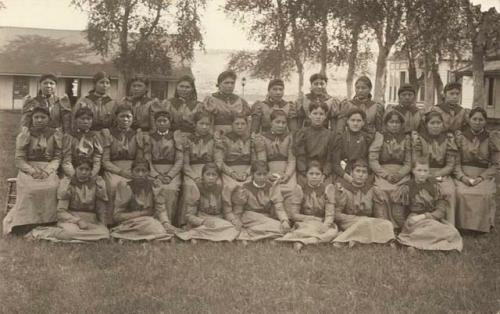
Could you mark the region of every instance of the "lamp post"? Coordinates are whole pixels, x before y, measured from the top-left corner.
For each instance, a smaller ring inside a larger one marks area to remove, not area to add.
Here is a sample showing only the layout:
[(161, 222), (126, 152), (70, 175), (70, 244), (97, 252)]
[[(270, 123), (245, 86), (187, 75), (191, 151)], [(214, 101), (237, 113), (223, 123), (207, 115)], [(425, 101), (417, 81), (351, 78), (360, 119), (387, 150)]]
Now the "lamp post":
[(241, 81), (242, 89), (242, 97), (244, 97), (245, 93), (246, 77), (243, 77)]

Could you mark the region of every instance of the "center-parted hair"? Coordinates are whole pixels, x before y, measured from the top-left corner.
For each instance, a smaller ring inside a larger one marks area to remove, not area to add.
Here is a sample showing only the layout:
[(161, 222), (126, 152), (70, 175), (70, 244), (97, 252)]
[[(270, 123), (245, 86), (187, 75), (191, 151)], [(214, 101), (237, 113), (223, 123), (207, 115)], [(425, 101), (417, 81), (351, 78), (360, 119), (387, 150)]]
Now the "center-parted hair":
[(202, 175), (203, 175), (209, 170), (214, 170), (217, 174), (219, 177), (221, 174), (220, 170), (215, 163), (211, 162), (204, 164), (202, 168)]
[(308, 171), (312, 168), (318, 168), (323, 174), (323, 166), (320, 161), (314, 160), (312, 160), (308, 162), (307, 167), (307, 171)]
[(405, 119), (403, 115), (398, 111), (394, 109), (386, 113), (383, 120), (384, 125), (386, 125), (390, 119), (392, 119), (393, 116), (396, 116), (403, 125), (405, 123)]
[(94, 117), (93, 112), (89, 107), (81, 107), (76, 111), (75, 115), (75, 119), (85, 115), (90, 116), (92, 118)]
[(313, 112), (312, 111), (317, 109), (320, 108), (324, 111), (325, 114), (327, 114), (329, 110), (328, 106), (323, 102), (314, 102), (310, 104), (309, 108), (309, 112)]
[(170, 121), (172, 121), (171, 116), (171, 115), (168, 111), (164, 110), (160, 110), (160, 111), (155, 112), (154, 117), (155, 122), (159, 117), (165, 117)]
[(282, 116), (283, 118), (284, 116), (287, 121), (288, 117), (287, 113), (283, 110), (279, 109), (276, 109), (271, 112), (270, 119), (272, 121), (276, 119), (276, 118)]
[(120, 103), (115, 109), (115, 116), (118, 116), (120, 113), (128, 111), (133, 115), (133, 110), (132, 106), (126, 103)]
[(241, 119), (245, 120), (245, 121), (248, 125), (247, 117), (243, 112), (239, 112), (237, 113), (233, 113), (231, 116), (231, 123), (234, 123), (237, 119)]
[(193, 116), (193, 121), (195, 124), (199, 121), (204, 118), (208, 118), (210, 123), (213, 123), (214, 117), (213, 119), (213, 115), (208, 112), (204, 111), (197, 111)]
[(356, 114), (358, 114), (362, 117), (363, 121), (367, 122), (366, 121), (367, 117), (365, 111), (357, 107), (350, 109), (347, 114), (346, 117), (348, 119), (352, 116)]

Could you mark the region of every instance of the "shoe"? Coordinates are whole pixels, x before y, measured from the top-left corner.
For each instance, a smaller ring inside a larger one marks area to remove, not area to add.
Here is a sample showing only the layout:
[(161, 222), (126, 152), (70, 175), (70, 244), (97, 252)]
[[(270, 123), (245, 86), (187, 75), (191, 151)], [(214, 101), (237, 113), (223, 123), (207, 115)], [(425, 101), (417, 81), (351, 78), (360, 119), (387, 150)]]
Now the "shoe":
[(299, 242), (295, 242), (293, 245), (294, 250), (298, 252), (300, 252), (303, 247), (303, 244)]

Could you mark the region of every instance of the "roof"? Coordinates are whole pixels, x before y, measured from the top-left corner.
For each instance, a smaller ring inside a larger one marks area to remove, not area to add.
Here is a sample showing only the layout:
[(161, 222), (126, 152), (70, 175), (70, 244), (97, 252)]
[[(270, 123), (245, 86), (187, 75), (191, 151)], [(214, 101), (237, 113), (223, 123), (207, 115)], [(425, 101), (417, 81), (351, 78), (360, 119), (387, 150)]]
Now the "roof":
[[(109, 58), (104, 58), (91, 48), (85, 36), (85, 32), (77, 30), (44, 29), (38, 28), (8, 27), (0, 26), (0, 71), (0, 75), (15, 75), (38, 76), (43, 73), (53, 73), (61, 77), (91, 77), (98, 71), (106, 71), (113, 77), (118, 77), (119, 73)], [(166, 76), (154, 75), (156, 79), (174, 80), (184, 75), (192, 75), (191, 67), (180, 64), (174, 60), (171, 72)], [(50, 44), (59, 47), (50, 52)], [(16, 47), (31, 47), (26, 49)], [(8, 47), (10, 53), (5, 53)]]
[[(485, 61), (484, 66), (484, 71), (485, 75), (500, 75), (500, 60), (488, 60), (490, 61)], [(472, 64), (468, 65), (456, 70), (455, 73), (459, 76), (472, 76)]]

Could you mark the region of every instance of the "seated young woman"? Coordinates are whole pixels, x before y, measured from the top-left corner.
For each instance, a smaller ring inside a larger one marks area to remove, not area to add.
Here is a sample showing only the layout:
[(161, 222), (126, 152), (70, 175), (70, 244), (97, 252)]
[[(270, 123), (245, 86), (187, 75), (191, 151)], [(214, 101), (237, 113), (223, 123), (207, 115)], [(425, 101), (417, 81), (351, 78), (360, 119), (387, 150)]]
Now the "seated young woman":
[(367, 162), (364, 160), (357, 160), (352, 162), (352, 182), (348, 182), (343, 180), (336, 186), (335, 197), (335, 221), (341, 231), (337, 237), (333, 240), (336, 247), (347, 244), (351, 247), (358, 243), (366, 244), (373, 243), (387, 243), (395, 239), (392, 223), (385, 219), (373, 218), (373, 203), (379, 201), (379, 196), (372, 186), (367, 183), (369, 171)]
[(335, 186), (332, 184), (327, 184), (323, 182), (324, 176), (320, 163), (316, 161), (310, 161), (306, 175), (307, 184), (303, 186), (297, 186), (293, 194), (292, 201), (288, 210), (289, 216), (294, 222), (293, 230), (277, 240), (280, 241), (294, 242), (294, 248), (299, 251), (303, 245), (325, 243), (329, 243), (334, 239), (338, 232), (337, 227), (334, 222), (335, 200)]
[(449, 133), (444, 130), (444, 121), (442, 115), (438, 112), (433, 110), (424, 115), (423, 121), (423, 126), (419, 133), (415, 132), (412, 133), (412, 149), (413, 159), (427, 158), (430, 166), (430, 176), (436, 180), (440, 188), (443, 195), (449, 204), (447, 210), (445, 219), (452, 224), (455, 225), (456, 191), (456, 186), (451, 176), (455, 167), (457, 148), (453, 134)]
[[(9, 234), (13, 228), (19, 226), (52, 223), (57, 221), (57, 189), (60, 181), (57, 173), (62, 157), (62, 133), (58, 130), (50, 127), (50, 113), (48, 108), (43, 106), (33, 107), (29, 116), (31, 120), (29, 128), (23, 127), (16, 139), (15, 162), (18, 170), (17, 181), (17, 196), (16, 203), (3, 220), (3, 234)], [(32, 226), (27, 226), (28, 230)]]
[(168, 240), (172, 238), (177, 230), (171, 223), (168, 217), (165, 205), (165, 199), (159, 188), (155, 187), (153, 181), (148, 178), (150, 171), (150, 163), (144, 159), (137, 159), (133, 161), (131, 168), (132, 179), (127, 182), (122, 181), (118, 184), (115, 201), (114, 220), (119, 224), (111, 230), (111, 236), (114, 238), (133, 241), (142, 240)]
[(499, 168), (500, 136), (499, 131), (491, 132), (486, 130), (487, 114), (485, 110), (479, 107), (476, 107), (470, 111), (468, 118), (468, 126), (461, 132), (457, 132), (456, 141), (458, 148), (458, 152), (457, 161), (455, 165), (455, 179), (457, 199), (456, 216), (456, 228), (488, 233), (494, 227), (496, 208), (496, 187), (495, 178)]
[(57, 194), (58, 201), (57, 206), (57, 227), (38, 227), (31, 231), (31, 236), (35, 239), (40, 239), (58, 242), (79, 242), (96, 241), (104, 239), (109, 239), (109, 231), (106, 227), (105, 223), (106, 219), (106, 203), (108, 200), (105, 184), (101, 177), (94, 177), (92, 174), (93, 164), (92, 159), (82, 158), (78, 158), (73, 161), (73, 167), (75, 170), (75, 175), (70, 178), (64, 178), (60, 183)]
[(100, 135), (100, 132), (92, 130), (93, 118), (93, 113), (91, 109), (87, 107), (82, 107), (75, 113), (73, 129), (63, 135), (63, 155), (62, 168), (65, 175), (69, 177), (73, 177), (75, 173), (73, 162), (76, 159), (92, 159), (93, 168), (92, 169), (92, 176), (94, 177), (99, 174), (101, 167), (103, 151), (102, 139)]
[(186, 211), (187, 231), (179, 232), (176, 234), (180, 239), (192, 241), (197, 239), (217, 242), (220, 241), (233, 241), (239, 235), (239, 225), (233, 225), (235, 218), (231, 212), (224, 212), (222, 208), (222, 186), (220, 178), (220, 171), (214, 163), (210, 162), (203, 165), (201, 173), (201, 180), (196, 182), (196, 189), (193, 189), (191, 193), (186, 195)]
[(177, 217), (179, 216), (177, 208), (178, 198), (182, 181), (183, 153), (183, 148), (182, 139), (174, 137), (174, 133), (171, 129), (171, 117), (169, 112), (165, 111), (159, 111), (154, 114), (155, 129), (144, 137), (145, 148), (144, 153), (144, 157), (151, 162), (151, 170), (150, 177), (155, 178), (155, 182), (159, 187), (165, 201), (166, 210), (170, 221), (175, 224)]
[(282, 236), (290, 230), (290, 222), (283, 204), (283, 199), (278, 183), (271, 184), (268, 180), (269, 168), (266, 162), (262, 161), (255, 161), (251, 167), (251, 182), (246, 183), (242, 186), (235, 189), (232, 195), (233, 212), (235, 216), (234, 223), (237, 227), (242, 226), (238, 240), (247, 241), (256, 241), (264, 239), (274, 239)]
[(323, 171), (328, 182), (330, 180), (331, 168), (328, 156), (331, 142), (331, 131), (324, 126), (324, 122), (327, 118), (329, 108), (324, 102), (313, 102), (308, 107), (309, 117), (308, 115), (309, 126), (301, 128), (296, 132), (294, 140), (293, 148), (296, 160), (297, 181), (301, 184), (306, 184), (306, 175), (308, 162), (312, 160), (316, 160), (322, 163)]
[(404, 225), (403, 229), (397, 238), (398, 242), (409, 247), (425, 250), (439, 250), (443, 251), (454, 250), (461, 251), (463, 247), (462, 239), (457, 229), (452, 225), (444, 220), (449, 205), (440, 190), (439, 184), (430, 176), (430, 169), (428, 160), (423, 158), (414, 160), (412, 172), (414, 177), (402, 187), (402, 193), (408, 201), (406, 205), (409, 207), (410, 214)]
[(376, 133), (375, 138), (369, 149), (369, 164), (370, 168), (375, 174), (375, 178), (374, 187), (385, 195), (383, 204), (375, 204), (374, 213), (374, 217), (387, 219), (393, 223), (395, 229), (400, 229), (403, 225), (408, 214), (402, 200), (401, 196), (397, 192), (399, 187), (410, 179), (412, 150), (410, 135), (403, 133), (404, 118), (398, 111), (392, 110), (384, 116), (384, 121), (383, 131)]

